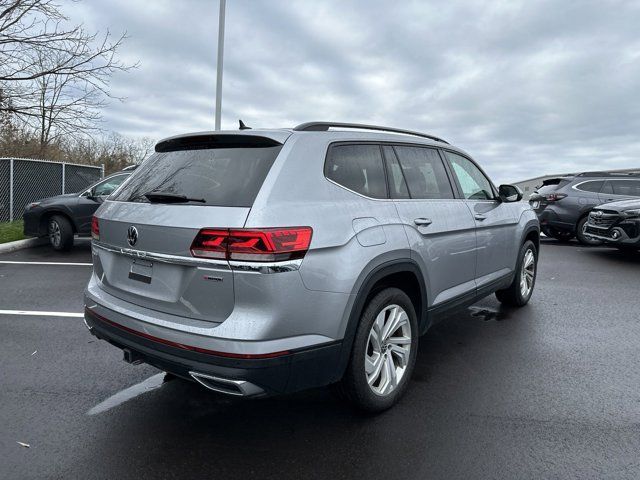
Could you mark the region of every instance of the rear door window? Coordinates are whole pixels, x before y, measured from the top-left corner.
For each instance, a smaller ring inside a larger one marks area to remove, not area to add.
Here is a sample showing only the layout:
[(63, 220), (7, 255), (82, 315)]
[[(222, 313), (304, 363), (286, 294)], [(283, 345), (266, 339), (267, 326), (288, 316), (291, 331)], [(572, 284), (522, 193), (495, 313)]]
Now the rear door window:
[(335, 145), (331, 147), (325, 166), (325, 176), (336, 183), (362, 195), (374, 198), (387, 198), (386, 182), (380, 145), (366, 144), (364, 145)]
[(430, 148), (402, 146), (394, 146), (403, 174), (408, 186), (410, 197), (414, 199), (449, 199), (454, 198), (452, 187), (449, 180), (443, 163), (437, 150)]
[(114, 194), (112, 200), (135, 202), (148, 202), (144, 194), (152, 191), (173, 193), (195, 199), (204, 199), (199, 204), (214, 206), (243, 207), (251, 207), (274, 161), (282, 147), (277, 145), (268, 147), (238, 148), (212, 148), (193, 150), (183, 150), (155, 153), (144, 162), (132, 175), (132, 179)]
[(613, 194), (623, 196), (629, 196), (640, 197), (640, 181), (636, 180), (612, 180), (607, 183), (610, 183), (613, 190)]

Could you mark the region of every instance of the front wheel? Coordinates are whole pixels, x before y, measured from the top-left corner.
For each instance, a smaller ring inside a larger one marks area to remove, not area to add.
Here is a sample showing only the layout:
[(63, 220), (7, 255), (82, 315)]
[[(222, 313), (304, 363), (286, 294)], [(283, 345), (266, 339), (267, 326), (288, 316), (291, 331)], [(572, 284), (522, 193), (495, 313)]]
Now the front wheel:
[(591, 238), (585, 235), (586, 224), (589, 218), (585, 216), (578, 221), (576, 228), (576, 237), (581, 244), (588, 246), (598, 246), (604, 243), (600, 240)]
[(418, 329), (416, 313), (410, 298), (401, 290), (396, 288), (387, 288), (375, 295), (368, 303), (361, 317), (354, 341), (350, 360), (347, 369), (339, 387), (347, 398), (360, 409), (371, 412), (380, 412), (393, 406), (400, 398), (406, 389), (414, 367), (418, 343)]
[(528, 240), (522, 246), (519, 253), (517, 266), (514, 278), (511, 284), (507, 289), (496, 291), (496, 298), (503, 304), (519, 307), (526, 305), (531, 297), (534, 288), (537, 275), (537, 250), (535, 245), (532, 241)]
[(48, 235), (51, 246), (56, 250), (60, 251), (69, 250), (73, 245), (74, 238), (73, 235), (73, 229), (70, 222), (66, 217), (59, 215), (54, 215), (49, 219), (48, 226)]

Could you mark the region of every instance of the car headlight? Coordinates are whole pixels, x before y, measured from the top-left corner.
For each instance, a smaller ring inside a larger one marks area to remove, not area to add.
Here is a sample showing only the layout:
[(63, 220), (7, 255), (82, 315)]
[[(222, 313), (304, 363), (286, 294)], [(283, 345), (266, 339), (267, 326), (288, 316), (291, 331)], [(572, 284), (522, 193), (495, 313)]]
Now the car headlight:
[(25, 209), (28, 210), (29, 210), (40, 205), (42, 203), (40, 202), (32, 202), (28, 204)]
[(628, 216), (633, 217), (635, 217), (640, 216), (640, 209), (630, 209), (632, 210), (627, 210), (623, 212)]

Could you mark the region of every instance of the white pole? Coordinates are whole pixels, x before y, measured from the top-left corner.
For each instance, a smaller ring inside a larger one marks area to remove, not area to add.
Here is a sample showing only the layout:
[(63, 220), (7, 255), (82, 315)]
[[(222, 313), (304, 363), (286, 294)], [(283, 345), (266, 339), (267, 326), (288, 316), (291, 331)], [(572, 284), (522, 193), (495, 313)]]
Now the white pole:
[(215, 130), (221, 130), (221, 109), (223, 62), (224, 40), (225, 16), (225, 12), (226, 0), (220, 0), (219, 22), (218, 39), (217, 64), (216, 100), (215, 115)]

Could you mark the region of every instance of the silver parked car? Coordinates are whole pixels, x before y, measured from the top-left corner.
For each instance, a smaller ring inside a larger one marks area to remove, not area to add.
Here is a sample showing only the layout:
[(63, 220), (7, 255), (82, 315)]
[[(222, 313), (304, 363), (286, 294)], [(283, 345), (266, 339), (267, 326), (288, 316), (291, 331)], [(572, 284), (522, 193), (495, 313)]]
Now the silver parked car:
[(198, 133), (160, 140), (153, 153), (115, 194), (104, 202), (93, 219), (93, 274), (85, 293), (85, 322), (93, 334), (124, 350), (124, 359), (132, 363), (145, 362), (216, 391), (234, 395), (251, 396), (287, 392), (337, 383), (346, 397), (365, 410), (380, 411), (393, 405), (406, 389), (414, 366), (419, 336), (445, 314), (495, 292), (500, 301), (517, 307), (527, 304), (534, 288), (539, 247), (539, 222), (517, 187), (502, 185), (498, 190), (468, 154), (433, 136), (390, 128), (314, 121), (291, 129)]

